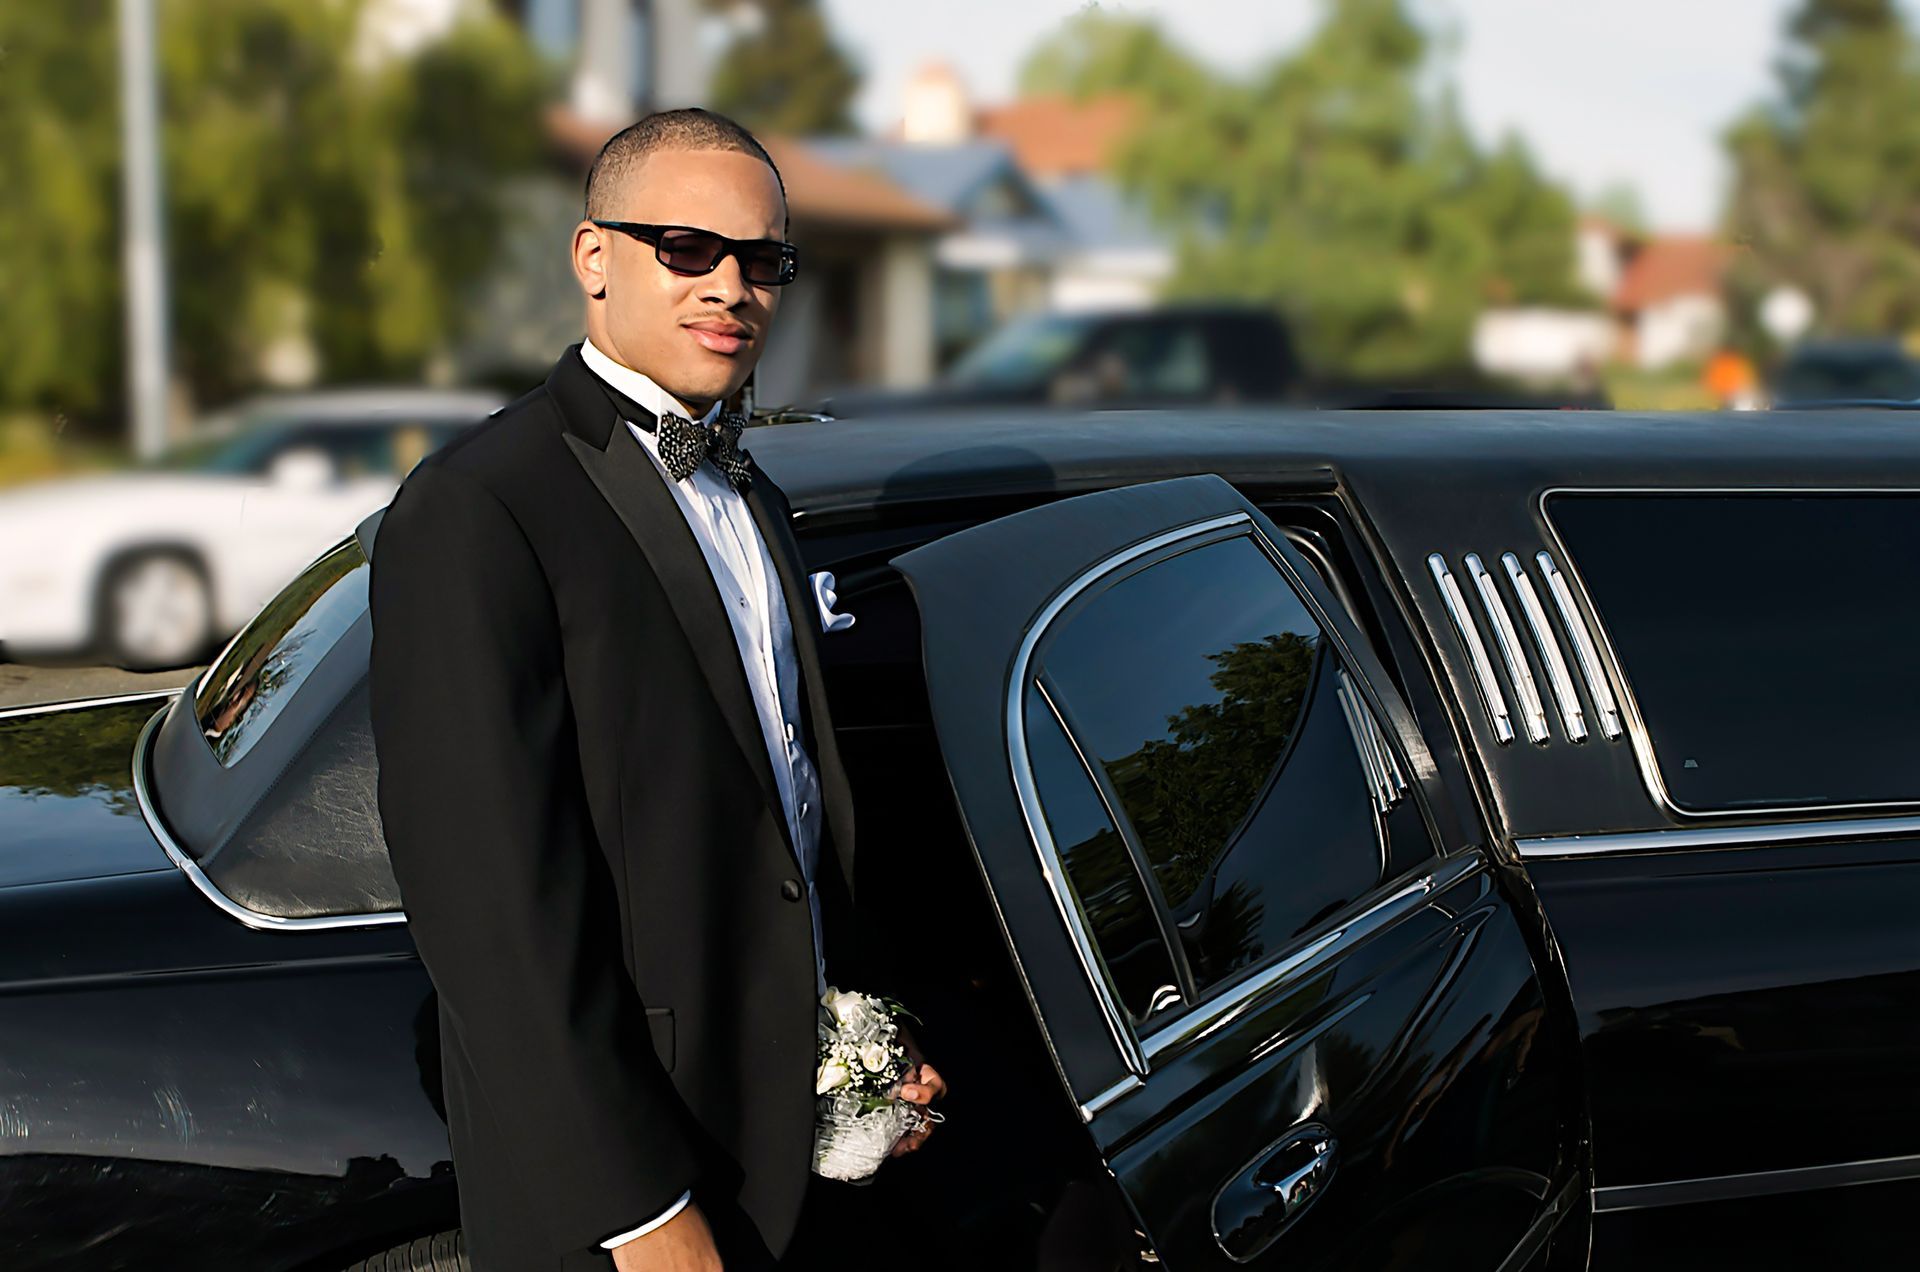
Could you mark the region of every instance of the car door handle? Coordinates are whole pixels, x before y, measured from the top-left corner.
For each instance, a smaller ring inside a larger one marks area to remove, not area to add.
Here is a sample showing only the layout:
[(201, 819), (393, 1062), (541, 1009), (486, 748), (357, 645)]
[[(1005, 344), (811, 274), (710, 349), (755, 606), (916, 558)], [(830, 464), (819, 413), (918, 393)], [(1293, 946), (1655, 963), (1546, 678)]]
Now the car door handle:
[(1228, 1257), (1241, 1263), (1259, 1256), (1325, 1191), (1336, 1163), (1337, 1141), (1323, 1124), (1309, 1123), (1295, 1127), (1223, 1186), (1213, 1203), (1213, 1229), (1216, 1242)]

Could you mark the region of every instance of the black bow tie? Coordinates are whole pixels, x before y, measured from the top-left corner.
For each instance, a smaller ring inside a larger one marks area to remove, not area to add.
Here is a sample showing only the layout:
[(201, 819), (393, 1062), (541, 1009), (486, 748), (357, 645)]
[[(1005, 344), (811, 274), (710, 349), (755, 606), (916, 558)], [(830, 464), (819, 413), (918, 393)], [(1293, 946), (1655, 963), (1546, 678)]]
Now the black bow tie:
[(621, 417), (656, 435), (659, 457), (668, 474), (677, 481), (689, 478), (703, 460), (711, 459), (737, 492), (744, 493), (752, 486), (746, 452), (737, 446), (746, 424), (746, 416), (738, 412), (724, 410), (705, 426), (672, 411), (655, 415), (603, 381), (603, 385)]
[(657, 434), (660, 457), (669, 474), (677, 480), (684, 480), (696, 470), (703, 459), (711, 459), (738, 492), (745, 493), (752, 483), (745, 454), (737, 445), (746, 423), (744, 415), (723, 410), (710, 424), (702, 425), (676, 413), (666, 412), (659, 417)]

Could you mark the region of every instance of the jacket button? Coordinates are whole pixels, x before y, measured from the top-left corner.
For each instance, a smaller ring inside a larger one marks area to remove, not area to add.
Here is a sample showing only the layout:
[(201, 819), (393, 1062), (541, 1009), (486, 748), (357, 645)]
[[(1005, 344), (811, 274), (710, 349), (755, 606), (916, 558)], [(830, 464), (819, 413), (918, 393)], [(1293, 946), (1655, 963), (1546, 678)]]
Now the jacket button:
[(799, 882), (793, 879), (786, 879), (780, 886), (781, 895), (790, 902), (796, 902), (800, 900), (802, 895), (802, 888)]

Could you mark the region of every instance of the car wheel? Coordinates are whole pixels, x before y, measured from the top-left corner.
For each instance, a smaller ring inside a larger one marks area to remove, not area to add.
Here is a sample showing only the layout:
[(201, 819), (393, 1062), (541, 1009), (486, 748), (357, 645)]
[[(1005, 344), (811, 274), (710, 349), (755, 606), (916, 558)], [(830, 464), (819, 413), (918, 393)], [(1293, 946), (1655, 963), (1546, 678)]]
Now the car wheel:
[(455, 1229), (414, 1240), (379, 1253), (345, 1268), (341, 1272), (471, 1272), (461, 1230)]
[(96, 632), (101, 650), (113, 664), (128, 670), (144, 671), (170, 669), (189, 665), (203, 656), (213, 637), (212, 590), (204, 567), (195, 556), (176, 548), (139, 551), (115, 560), (103, 574), (97, 597)]

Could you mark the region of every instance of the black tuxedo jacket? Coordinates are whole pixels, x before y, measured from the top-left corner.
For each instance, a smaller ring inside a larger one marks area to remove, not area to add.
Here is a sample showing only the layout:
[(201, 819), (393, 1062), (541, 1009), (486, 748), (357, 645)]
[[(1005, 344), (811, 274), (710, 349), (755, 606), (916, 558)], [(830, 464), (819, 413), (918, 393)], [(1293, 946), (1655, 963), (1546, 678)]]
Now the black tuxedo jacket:
[[(769, 1261), (791, 1237), (810, 1170), (816, 1011), (812, 934), (797, 859), (733, 632), (698, 544), (665, 483), (573, 345), (539, 387), (421, 462), (399, 487), (376, 537), (371, 573), (371, 713), (384, 832), (415, 944), (438, 992), (447, 1113), (469, 1253), (479, 1272), (611, 1265), (598, 1242), (648, 1219), (691, 1187), (733, 1268)], [(755, 466), (748, 502), (777, 568), (798, 648), (806, 741), (821, 776), (824, 833), (817, 871), (830, 979), (852, 973), (853, 812), (825, 701), (816, 644), (819, 620), (780, 490)]]

